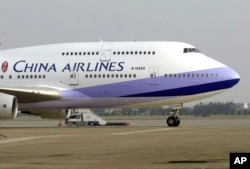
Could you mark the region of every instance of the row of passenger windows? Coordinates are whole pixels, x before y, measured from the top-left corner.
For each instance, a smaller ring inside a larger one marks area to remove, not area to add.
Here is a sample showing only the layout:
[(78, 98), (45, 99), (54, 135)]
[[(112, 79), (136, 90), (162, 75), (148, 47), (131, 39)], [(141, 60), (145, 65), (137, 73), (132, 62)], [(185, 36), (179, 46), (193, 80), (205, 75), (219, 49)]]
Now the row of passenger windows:
[[(129, 54), (131, 55), (135, 54), (135, 55), (139, 54), (137, 55), (143, 55), (141, 54), (146, 55), (146, 54), (151, 55), (155, 55), (155, 51), (115, 51), (114, 50), (113, 55), (126, 55), (124, 54), (129, 55)], [(71, 55), (99, 55), (99, 52), (91, 51), (93, 52), (88, 51), (90, 52), (62, 52), (63, 57), (65, 54), (66, 56)]]
[[(87, 74), (86, 73), (85, 78), (136, 78), (136, 74)], [(209, 74), (208, 73), (204, 74), (203, 73), (199, 74), (195, 74), (195, 73), (190, 74), (186, 73), (188, 74), (165, 74), (165, 77), (193, 77), (191, 78), (198, 77), (218, 77), (218, 75), (217, 73), (213, 73)], [(45, 79), (46, 77), (46, 75), (19, 75), (18, 74), (17, 79)], [(0, 79), (4, 79), (4, 76), (2, 75), (1, 74)], [(12, 75), (9, 75), (8, 79), (12, 79)], [(157, 77), (153, 74), (151, 74), (151, 77)], [(74, 78), (74, 76), (72, 73), (71, 78)]]
[(99, 52), (63, 52), (62, 55), (67, 55), (65, 56), (72, 55), (99, 55)]
[[(83, 77), (88, 78), (136, 78), (136, 74), (87, 74)], [(46, 77), (46, 75), (17, 75), (17, 79), (45, 79)], [(2, 76), (1, 74), (0, 79), (4, 79), (5, 78), (3, 74)], [(6, 78), (12, 79), (12, 75), (10, 75)], [(71, 75), (71, 78), (74, 78), (74, 75)]]
[[(136, 74), (87, 74), (86, 73), (85, 78), (136, 78)], [(72, 78), (75, 76), (71, 75), (71, 79)]]
[(197, 74), (193, 73), (192, 74), (186, 73), (188, 74), (165, 74), (165, 77), (218, 77), (218, 74), (216, 73), (211, 73), (209, 74), (207, 73), (203, 74), (205, 73), (198, 74), (200, 73), (195, 73)]
[[(45, 79), (46, 77), (46, 75), (17, 75), (17, 79)], [(1, 74), (0, 79), (4, 79), (5, 78), (3, 74), (2, 76)], [(12, 79), (12, 75), (10, 75), (6, 78)]]
[(129, 55), (130, 54), (131, 55), (135, 54), (135, 55), (139, 54), (140, 55), (147, 55), (145, 54), (152, 55), (150, 54), (155, 55), (155, 51), (120, 51), (122, 52), (118, 51), (114, 51), (113, 54), (114, 55), (126, 55), (124, 54)]

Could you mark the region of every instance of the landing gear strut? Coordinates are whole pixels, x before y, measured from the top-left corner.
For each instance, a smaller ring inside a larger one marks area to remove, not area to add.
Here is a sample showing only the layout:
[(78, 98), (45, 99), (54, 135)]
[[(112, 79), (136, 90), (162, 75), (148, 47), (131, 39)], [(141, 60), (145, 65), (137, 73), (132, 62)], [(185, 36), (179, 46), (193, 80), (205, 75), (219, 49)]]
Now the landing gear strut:
[(183, 108), (182, 107), (182, 104), (178, 104), (180, 105), (176, 105), (172, 106), (171, 111), (172, 116), (171, 114), (171, 116), (167, 118), (166, 122), (169, 127), (178, 127), (180, 124), (180, 119), (178, 115), (179, 109)]

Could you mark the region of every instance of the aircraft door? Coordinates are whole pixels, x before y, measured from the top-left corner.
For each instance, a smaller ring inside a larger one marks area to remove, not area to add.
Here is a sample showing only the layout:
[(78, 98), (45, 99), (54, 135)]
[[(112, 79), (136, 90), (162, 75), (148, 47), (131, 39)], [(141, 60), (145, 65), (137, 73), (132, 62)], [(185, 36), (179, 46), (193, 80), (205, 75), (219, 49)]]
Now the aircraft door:
[(69, 77), (69, 85), (74, 86), (80, 85), (79, 84), (79, 73), (77, 72), (70, 72)]
[(149, 82), (150, 85), (158, 85), (159, 83), (159, 68), (157, 67), (150, 67), (149, 70), (150, 75)]
[(102, 46), (101, 54), (100, 59), (102, 61), (110, 61), (111, 59), (112, 45), (112, 43), (103, 43)]

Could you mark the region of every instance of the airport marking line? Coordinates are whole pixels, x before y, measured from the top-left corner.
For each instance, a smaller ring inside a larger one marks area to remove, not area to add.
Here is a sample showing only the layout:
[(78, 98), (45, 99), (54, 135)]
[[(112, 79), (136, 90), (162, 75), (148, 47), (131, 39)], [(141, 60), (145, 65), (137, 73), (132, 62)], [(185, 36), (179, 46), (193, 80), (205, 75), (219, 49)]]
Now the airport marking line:
[(54, 135), (52, 136), (42, 136), (28, 137), (15, 138), (11, 139), (0, 140), (0, 144), (12, 143), (31, 140), (37, 139), (48, 138), (63, 137), (68, 135)]
[(137, 131), (127, 132), (123, 132), (113, 133), (113, 135), (126, 135), (133, 134), (142, 133), (157, 132), (171, 130), (173, 130), (173, 128), (159, 128), (161, 129), (149, 130), (143, 130)]

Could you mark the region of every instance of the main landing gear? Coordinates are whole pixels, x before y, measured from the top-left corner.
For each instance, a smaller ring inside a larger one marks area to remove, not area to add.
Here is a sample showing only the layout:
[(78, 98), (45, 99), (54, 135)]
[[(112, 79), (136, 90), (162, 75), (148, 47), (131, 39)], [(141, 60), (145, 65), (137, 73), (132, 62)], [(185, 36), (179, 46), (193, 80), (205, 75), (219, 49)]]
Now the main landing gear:
[(181, 104), (177, 104), (179, 105), (175, 105), (171, 107), (171, 112), (169, 113), (173, 114), (171, 116), (167, 118), (166, 122), (169, 127), (178, 127), (180, 124), (180, 119), (178, 115), (179, 109), (180, 109), (184, 106)]

